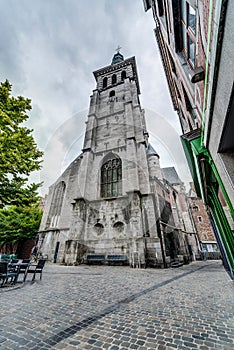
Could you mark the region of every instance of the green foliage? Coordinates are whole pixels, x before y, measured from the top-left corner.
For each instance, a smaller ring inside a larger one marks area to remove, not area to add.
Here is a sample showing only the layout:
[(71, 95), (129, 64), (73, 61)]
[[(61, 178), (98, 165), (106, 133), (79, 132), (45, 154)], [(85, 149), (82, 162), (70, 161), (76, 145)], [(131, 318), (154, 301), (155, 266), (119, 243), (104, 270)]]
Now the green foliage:
[(32, 205), (30, 206), (10, 206), (0, 210), (0, 244), (4, 245), (3, 244), (11, 242), (17, 242), (21, 240), (33, 238), (35, 237), (38, 231), (42, 215), (42, 211), (38, 205)]
[(11, 96), (11, 85), (7, 79), (5, 82), (0, 84), (0, 207), (4, 207), (4, 205), (29, 205), (38, 201), (37, 191), (40, 184), (28, 184), (28, 178), (31, 173), (32, 172), (40, 169), (41, 158), (43, 153), (37, 149), (37, 146), (32, 135), (32, 131), (26, 127), (21, 125), (24, 122), (30, 117), (25, 113), (31, 109), (31, 100), (19, 96), (16, 98)]

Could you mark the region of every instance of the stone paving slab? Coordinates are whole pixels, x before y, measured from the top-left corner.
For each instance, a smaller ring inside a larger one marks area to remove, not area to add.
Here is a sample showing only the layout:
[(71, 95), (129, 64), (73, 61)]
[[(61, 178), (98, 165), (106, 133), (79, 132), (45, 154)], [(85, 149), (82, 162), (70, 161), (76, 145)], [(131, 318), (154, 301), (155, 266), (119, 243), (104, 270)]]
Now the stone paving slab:
[(28, 281), (22, 287), (5, 290), (1, 287), (0, 292), (1, 326), (0, 331), (0, 349), (20, 349), (27, 350), (64, 349), (68, 350), (103, 349), (113, 350), (126, 349), (152, 350), (177, 349), (184, 350), (199, 349), (203, 350), (214, 349), (234, 349), (234, 284), (224, 270), (220, 261), (201, 261), (178, 268), (162, 270), (158, 269), (132, 269), (128, 267), (114, 266), (61, 266), (47, 263), (43, 274), (43, 278), (32, 283)]

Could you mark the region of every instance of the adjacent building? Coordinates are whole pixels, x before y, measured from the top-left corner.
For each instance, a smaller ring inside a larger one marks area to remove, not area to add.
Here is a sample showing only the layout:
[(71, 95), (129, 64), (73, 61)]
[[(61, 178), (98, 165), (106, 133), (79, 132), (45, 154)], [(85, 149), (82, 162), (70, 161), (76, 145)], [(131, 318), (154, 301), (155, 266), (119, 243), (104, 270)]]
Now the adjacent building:
[(210, 220), (223, 257), (224, 264), (233, 279), (234, 277), (234, 141), (234, 101), (233, 97), (234, 59), (234, 39), (233, 34), (234, 2), (230, 0), (143, 0), (145, 11), (151, 9), (155, 23), (155, 34), (170, 92), (173, 105), (178, 114), (182, 131), (182, 141), (197, 193), (208, 207)]
[(188, 263), (200, 253), (191, 216), (183, 185), (174, 168), (161, 170), (159, 156), (149, 143), (144, 111), (141, 107), (139, 98), (140, 92), (136, 62), (134, 57), (125, 59), (119, 51), (113, 57), (111, 64), (94, 72), (96, 87), (91, 96), (82, 153), (76, 158), (50, 188), (39, 232), (39, 243), (42, 253), (48, 256), (51, 261), (69, 264), (79, 264), (90, 256), (101, 255), (106, 257), (125, 256), (130, 266), (151, 266), (168, 267), (173, 262)]

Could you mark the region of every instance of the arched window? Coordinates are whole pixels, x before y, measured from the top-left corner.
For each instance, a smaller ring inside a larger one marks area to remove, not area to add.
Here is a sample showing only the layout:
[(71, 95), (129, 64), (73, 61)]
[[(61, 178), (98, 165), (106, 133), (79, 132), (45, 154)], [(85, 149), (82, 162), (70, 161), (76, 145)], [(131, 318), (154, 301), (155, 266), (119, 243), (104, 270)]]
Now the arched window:
[(54, 191), (50, 208), (49, 213), (47, 225), (51, 227), (55, 227), (59, 224), (58, 223), (61, 213), (63, 202), (66, 186), (64, 181), (62, 181), (58, 183), (55, 188)]
[(107, 86), (107, 77), (104, 77), (103, 82), (103, 88), (106, 88)]
[(110, 90), (109, 97), (114, 97), (115, 95), (115, 91), (113, 89), (111, 92)]
[(113, 74), (112, 77), (112, 84), (115, 84), (117, 80), (117, 78), (116, 74)]
[(123, 81), (126, 77), (126, 71), (122, 71), (121, 74), (121, 80)]
[(107, 155), (106, 159), (104, 159), (104, 162), (101, 168), (101, 197), (103, 198), (114, 197), (118, 196), (122, 194), (122, 164), (121, 159), (113, 154), (109, 154), (111, 155)]

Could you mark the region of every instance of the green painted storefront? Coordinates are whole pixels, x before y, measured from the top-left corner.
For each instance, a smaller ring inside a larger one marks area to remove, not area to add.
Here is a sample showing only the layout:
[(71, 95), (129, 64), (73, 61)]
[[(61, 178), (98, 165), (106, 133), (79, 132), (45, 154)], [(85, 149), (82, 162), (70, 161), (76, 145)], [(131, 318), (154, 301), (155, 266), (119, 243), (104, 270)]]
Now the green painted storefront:
[[(210, 215), (211, 223), (222, 254), (224, 265), (233, 280), (234, 278), (234, 233), (231, 228), (231, 223), (234, 219), (234, 211), (230, 200), (211, 156), (208, 151), (202, 144), (201, 136), (195, 135), (189, 137), (184, 134), (181, 138), (192, 176), (197, 194), (203, 199), (204, 203), (208, 206)], [(226, 215), (228, 211), (229, 216)]]

